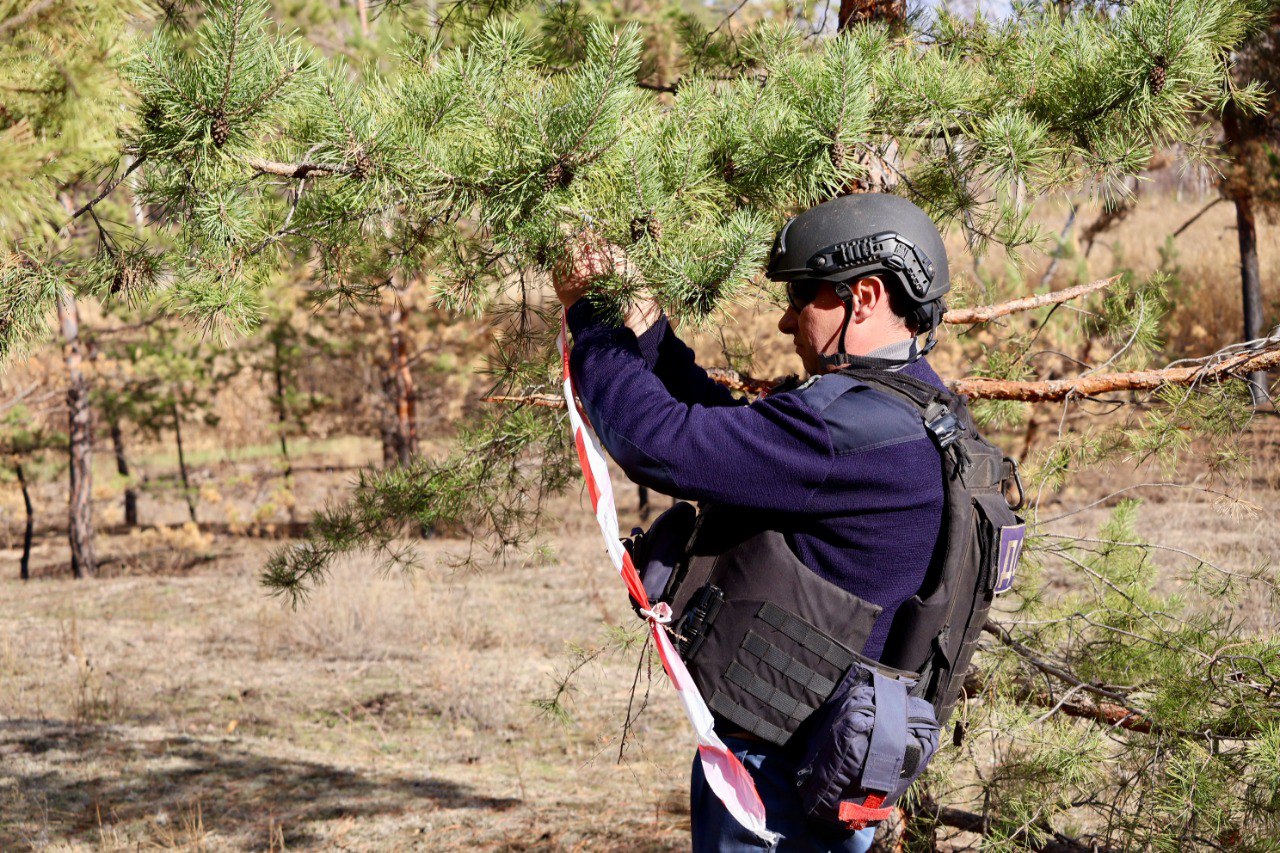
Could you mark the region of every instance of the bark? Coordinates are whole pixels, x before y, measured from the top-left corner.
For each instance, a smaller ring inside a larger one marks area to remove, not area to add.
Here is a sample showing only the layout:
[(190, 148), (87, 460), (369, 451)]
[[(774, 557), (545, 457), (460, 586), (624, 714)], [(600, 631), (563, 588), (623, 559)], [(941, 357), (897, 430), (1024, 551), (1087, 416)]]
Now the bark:
[(68, 377), (68, 396), (69, 508), (68, 527), (72, 573), (75, 578), (91, 577), (96, 573), (96, 563), (92, 506), (92, 414), (90, 406), (89, 381), (84, 369), (85, 345), (80, 336), (78, 309), (74, 297), (65, 289), (58, 299), (58, 313), (63, 341), (63, 351)]
[(402, 299), (403, 291), (397, 288), (395, 301), (383, 316), (388, 335), (389, 353), (384, 368), (383, 386), (387, 403), (382, 432), (383, 437), (384, 465), (407, 464), (418, 451), (416, 404), (417, 397), (411, 369), (406, 331), (408, 310)]
[(22, 553), (20, 564), (20, 580), (29, 580), (29, 567), (34, 531), (34, 510), (29, 488), (24, 469), (20, 461), (15, 460), (14, 467), (16, 476), (20, 486), (25, 508), (25, 523)]
[(138, 491), (132, 482), (128, 480), (130, 473), (124, 442), (123, 432), (119, 419), (112, 417), (110, 425), (110, 431), (118, 475), (126, 479), (126, 485), (124, 495), (124, 524), (126, 528), (132, 528), (138, 526)]
[(172, 409), (178, 458), (183, 494), (189, 510), (189, 515), (192, 522), (198, 522), (195, 496), (191, 487), (185, 457), (181, 426), (181, 418), (178, 405), (174, 403)]

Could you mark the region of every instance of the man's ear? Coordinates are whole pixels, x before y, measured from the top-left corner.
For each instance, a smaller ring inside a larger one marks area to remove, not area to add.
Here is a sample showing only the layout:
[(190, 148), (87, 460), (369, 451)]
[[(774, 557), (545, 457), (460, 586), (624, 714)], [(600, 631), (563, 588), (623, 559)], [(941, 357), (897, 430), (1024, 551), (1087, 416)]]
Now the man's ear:
[(876, 276), (869, 276), (858, 279), (850, 288), (852, 299), (852, 322), (862, 322), (871, 317), (883, 301), (887, 300), (888, 294), (881, 279)]

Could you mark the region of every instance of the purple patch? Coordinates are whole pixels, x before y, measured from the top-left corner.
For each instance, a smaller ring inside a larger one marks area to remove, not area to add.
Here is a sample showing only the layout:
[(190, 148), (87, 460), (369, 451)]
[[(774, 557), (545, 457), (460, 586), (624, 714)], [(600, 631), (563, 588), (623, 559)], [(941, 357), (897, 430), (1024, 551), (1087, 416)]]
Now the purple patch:
[(994, 594), (1000, 594), (1009, 590), (1012, 586), (1016, 570), (1026, 533), (1025, 523), (1001, 528), (1000, 532), (997, 580), (994, 589)]

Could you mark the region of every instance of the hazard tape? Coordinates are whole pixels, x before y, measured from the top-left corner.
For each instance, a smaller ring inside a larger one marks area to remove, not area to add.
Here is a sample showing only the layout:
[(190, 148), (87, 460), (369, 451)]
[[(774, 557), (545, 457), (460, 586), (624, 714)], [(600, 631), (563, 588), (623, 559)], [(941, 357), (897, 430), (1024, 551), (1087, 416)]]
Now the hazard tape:
[(664, 601), (652, 608), (630, 556), (618, 537), (619, 526), (614, 495), (603, 449), (594, 433), (588, 430), (575, 396), (570, 371), (566, 320), (562, 318), (559, 346), (562, 360), (563, 388), (581, 468), (610, 559), (632, 596), (647, 614), (647, 621), (664, 668), (675, 687), (696, 735), (698, 753), (708, 784), (732, 816), (747, 829), (771, 845), (779, 838), (766, 828), (765, 809), (751, 776), (744, 766), (715, 733), (713, 717), (684, 663), (677, 653), (664, 626), (672, 612)]

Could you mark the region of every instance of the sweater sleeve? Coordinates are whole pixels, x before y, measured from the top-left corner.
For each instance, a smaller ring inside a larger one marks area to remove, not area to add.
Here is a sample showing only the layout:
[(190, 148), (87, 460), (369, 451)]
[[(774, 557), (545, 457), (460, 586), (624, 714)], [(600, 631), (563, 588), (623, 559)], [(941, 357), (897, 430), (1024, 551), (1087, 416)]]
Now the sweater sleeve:
[[(675, 398), (688, 403), (700, 403), (707, 406), (738, 406), (747, 404), (728, 389), (711, 379), (703, 368), (696, 364), (694, 352), (677, 336), (665, 314), (661, 314), (655, 324), (637, 338), (638, 347), (647, 367), (652, 371)], [(587, 327), (600, 324), (600, 320), (586, 299), (574, 303), (568, 311), (568, 323), (576, 342)]]
[[(628, 329), (608, 326), (575, 304), (568, 315), (575, 339), (570, 362), (576, 388), (597, 435), (624, 472), (635, 482), (681, 498), (727, 504), (747, 508), (793, 512), (802, 510), (829, 475), (834, 461), (830, 434), (820, 416), (793, 394), (782, 394), (748, 405), (727, 405), (714, 399), (710, 405), (682, 398), (683, 392), (698, 397), (697, 385), (679, 382), (687, 348), (670, 334), (678, 347), (659, 348), (658, 365), (651, 369), (635, 336)], [(657, 372), (669, 354), (674, 378), (662, 379)]]

